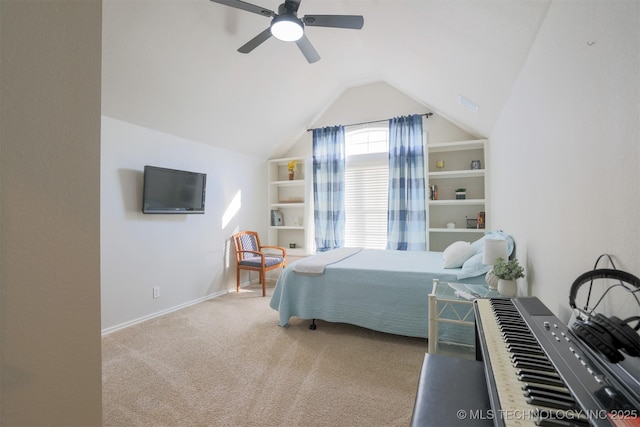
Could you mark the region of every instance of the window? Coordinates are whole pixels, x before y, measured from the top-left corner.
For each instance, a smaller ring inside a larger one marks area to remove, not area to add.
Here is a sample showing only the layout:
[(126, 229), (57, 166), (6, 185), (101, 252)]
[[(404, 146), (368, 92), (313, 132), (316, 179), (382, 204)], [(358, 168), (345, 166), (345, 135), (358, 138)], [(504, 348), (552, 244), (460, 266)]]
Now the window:
[(388, 132), (388, 128), (361, 128), (361, 129), (345, 133), (345, 152), (347, 157), (367, 154), (380, 153), (384, 153), (386, 159), (389, 149)]
[(346, 157), (345, 180), (345, 247), (361, 247), (375, 249), (385, 249), (387, 240), (388, 170), (388, 128), (369, 127), (350, 131), (345, 134), (345, 149)]

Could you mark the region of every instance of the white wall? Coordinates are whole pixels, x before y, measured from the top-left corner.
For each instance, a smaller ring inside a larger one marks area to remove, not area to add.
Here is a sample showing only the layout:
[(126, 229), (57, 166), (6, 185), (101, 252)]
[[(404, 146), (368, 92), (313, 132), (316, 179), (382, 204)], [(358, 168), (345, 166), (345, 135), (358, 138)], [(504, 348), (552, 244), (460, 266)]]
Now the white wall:
[(96, 426), (102, 423), (100, 311), (100, 171), (101, 1), (4, 1), (0, 2), (1, 53), (0, 72), (0, 180), (1, 184), (0, 253), (0, 373), (0, 425)]
[[(570, 285), (578, 275), (593, 268), (596, 258), (603, 253), (612, 254), (618, 268), (640, 276), (640, 189), (640, 78), (640, 3), (636, 1), (554, 1), (551, 6), (512, 94), (490, 138), (492, 212), (498, 222), (515, 235), (519, 256), (526, 256), (530, 289), (564, 320), (568, 319), (568, 298)], [(639, 313), (635, 303), (622, 307), (623, 296), (616, 296), (617, 305), (611, 309), (619, 315), (624, 312)]]
[[(390, 118), (400, 116), (430, 112), (431, 109), (423, 105), (384, 82), (377, 82), (348, 89), (335, 100), (310, 126), (314, 128), (329, 126), (342, 125), (381, 120), (381, 125), (385, 125)], [(424, 130), (428, 133), (428, 142), (448, 142), (476, 138), (444, 118), (436, 114), (423, 121)], [(312, 157), (312, 132), (307, 132), (286, 154), (286, 156), (303, 156)]]
[[(229, 237), (238, 229), (252, 229), (266, 235), (266, 160), (187, 140), (103, 116), (102, 123), (101, 201), (102, 303), (102, 331), (109, 331), (225, 292), (230, 288), (235, 289), (235, 262), (233, 249), (229, 247)], [(151, 215), (141, 213), (143, 171), (144, 165), (151, 165), (207, 173), (205, 214)], [(160, 298), (153, 299), (153, 287), (160, 287)]]

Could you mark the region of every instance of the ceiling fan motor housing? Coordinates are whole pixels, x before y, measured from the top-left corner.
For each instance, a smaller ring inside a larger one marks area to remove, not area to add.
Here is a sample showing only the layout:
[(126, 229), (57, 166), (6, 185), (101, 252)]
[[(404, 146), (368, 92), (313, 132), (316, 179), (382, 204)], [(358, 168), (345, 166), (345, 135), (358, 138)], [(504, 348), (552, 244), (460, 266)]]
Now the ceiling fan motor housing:
[(278, 14), (291, 13), (295, 16), (299, 6), (299, 2), (287, 0), (282, 4), (279, 6), (278, 10)]

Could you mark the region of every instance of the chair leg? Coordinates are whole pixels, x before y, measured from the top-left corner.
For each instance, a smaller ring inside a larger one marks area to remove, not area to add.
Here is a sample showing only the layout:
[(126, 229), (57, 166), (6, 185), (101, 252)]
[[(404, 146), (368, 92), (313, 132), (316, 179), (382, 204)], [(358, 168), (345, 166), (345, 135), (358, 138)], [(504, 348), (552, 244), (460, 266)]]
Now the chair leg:
[(238, 267), (236, 268), (237, 286), (237, 293), (239, 293), (240, 287), (240, 268)]
[(261, 296), (265, 297), (266, 295), (266, 278), (265, 271), (263, 270), (261, 270), (260, 276), (261, 274), (262, 291), (263, 295)]

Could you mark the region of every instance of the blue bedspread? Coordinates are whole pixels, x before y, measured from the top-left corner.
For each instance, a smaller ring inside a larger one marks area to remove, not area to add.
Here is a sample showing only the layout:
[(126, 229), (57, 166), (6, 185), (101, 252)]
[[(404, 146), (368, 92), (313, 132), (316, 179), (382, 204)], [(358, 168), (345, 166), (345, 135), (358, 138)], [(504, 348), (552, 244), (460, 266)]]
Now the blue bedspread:
[[(285, 268), (278, 279), (269, 305), (279, 312), (280, 325), (285, 327), (292, 316), (304, 319), (321, 319), (325, 321), (347, 323), (383, 332), (407, 336), (428, 338), (428, 296), (432, 289), (432, 279), (437, 278), (443, 281), (470, 283), (484, 283), (484, 275), (457, 281), (456, 274), (460, 269), (443, 269), (442, 252), (396, 251), (363, 249), (359, 252), (326, 267), (323, 274), (315, 275), (301, 274), (293, 271), (294, 262)], [(473, 330), (464, 333), (473, 335)]]

